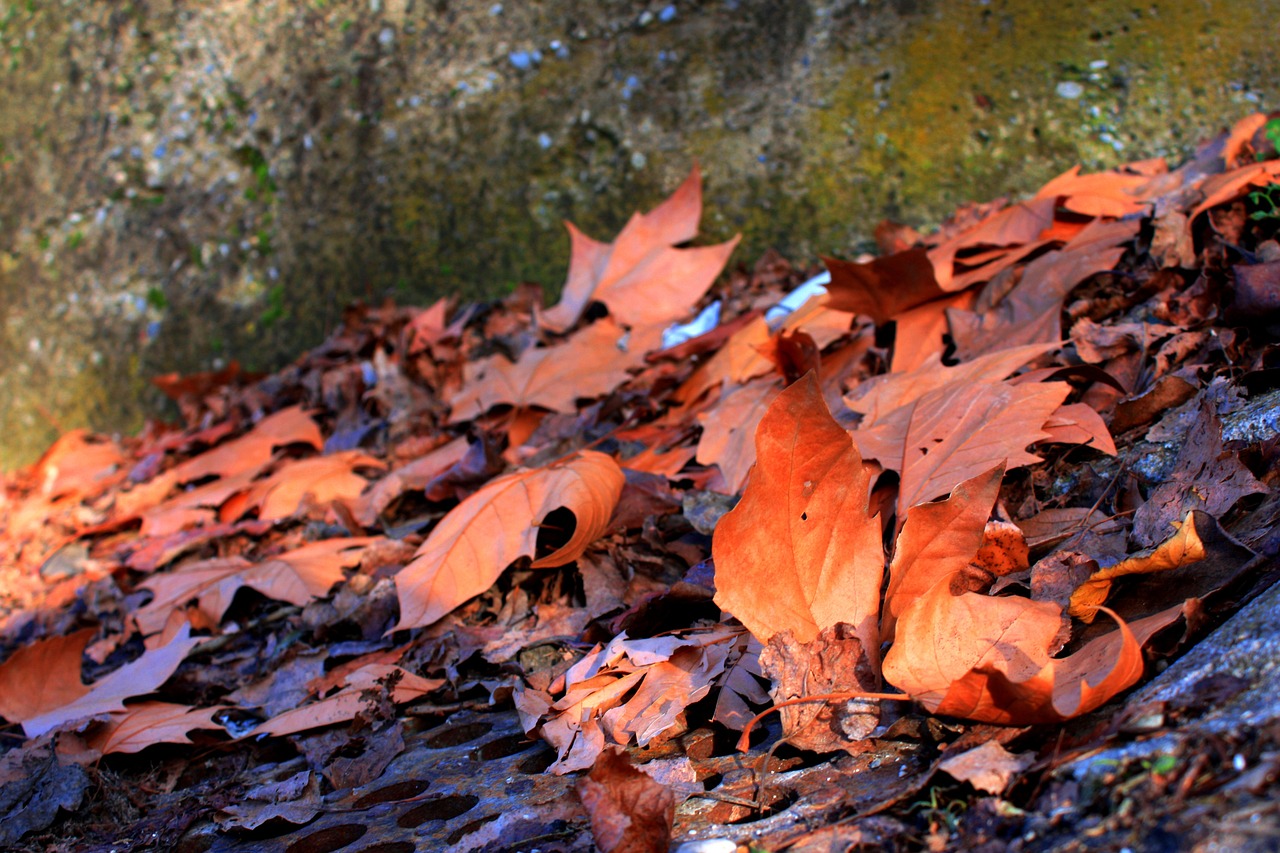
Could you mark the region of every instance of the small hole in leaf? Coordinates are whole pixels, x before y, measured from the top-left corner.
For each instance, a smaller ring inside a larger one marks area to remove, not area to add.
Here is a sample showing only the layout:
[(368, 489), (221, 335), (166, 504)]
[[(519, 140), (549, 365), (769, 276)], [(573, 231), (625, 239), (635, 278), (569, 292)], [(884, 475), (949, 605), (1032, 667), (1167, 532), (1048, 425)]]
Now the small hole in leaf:
[(404, 828), (413, 828), (429, 821), (446, 821), (465, 813), (479, 803), (479, 798), (473, 795), (447, 795), (428, 800), (402, 814), (397, 820), (397, 824)]
[(487, 734), (492, 728), (491, 724), (483, 722), (475, 722), (456, 726), (432, 733), (425, 737), (425, 743), (428, 748), (438, 749), (459, 746)]
[(476, 748), (473, 752), (473, 757), (479, 760), (492, 760), (511, 756), (527, 750), (534, 744), (525, 735), (515, 734), (494, 739)]
[(546, 515), (538, 525), (538, 530), (534, 557), (535, 561), (551, 554), (568, 543), (576, 529), (577, 523), (576, 515), (566, 507), (559, 507)]
[(352, 806), (356, 809), (365, 809), (378, 804), (406, 800), (419, 795), (429, 787), (429, 782), (425, 780), (410, 780), (386, 786), (360, 797)]
[(802, 512), (801, 519), (803, 521), (807, 521), (807, 512)]
[(331, 853), (354, 842), (366, 834), (368, 827), (361, 824), (346, 824), (321, 830), (310, 834), (290, 844), (286, 849), (286, 853)]

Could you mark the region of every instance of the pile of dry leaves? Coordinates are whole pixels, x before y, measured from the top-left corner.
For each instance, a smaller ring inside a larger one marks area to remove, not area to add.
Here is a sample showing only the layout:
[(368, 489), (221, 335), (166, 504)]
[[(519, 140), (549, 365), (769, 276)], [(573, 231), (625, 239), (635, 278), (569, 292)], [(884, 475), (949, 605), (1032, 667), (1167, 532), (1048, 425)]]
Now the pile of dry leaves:
[[(808, 277), (775, 255), (722, 275), (736, 243), (690, 248), (702, 210), (697, 169), (659, 208), (634, 216), (611, 244), (573, 229), (569, 281), (552, 309), (527, 285), (497, 305), (353, 308), (328, 342), (269, 378), (238, 371), (158, 380), (187, 420), (127, 438), (67, 433), (31, 468), (6, 478), (0, 504), (0, 715), (9, 725), (0, 764), (0, 843), (58, 846), (58, 833), (91, 845), (129, 833), (75, 818), (102, 767), (129, 774), (128, 754), (169, 742), (168, 761), (214, 753), (251, 763), (292, 743), (311, 769), (254, 806), (234, 774), (212, 782), (175, 831), (208, 814), (229, 832), (294, 818), (291, 802), (378, 778), (400, 749), (406, 709), (515, 706), (525, 731), (555, 748), (550, 774), (593, 769), (577, 788), (601, 850), (665, 849), (682, 790), (637, 773), (618, 748), (654, 747), (701, 725), (739, 733), (756, 713), (783, 702), (780, 730), (793, 751), (862, 753), (909, 721), (935, 716), (1016, 728), (1057, 723), (1094, 711), (1142, 679), (1155, 659), (1180, 652), (1227, 614), (1277, 551), (1276, 436), (1238, 425), (1277, 389), (1280, 259), (1275, 120), (1253, 115), (1173, 171), (1158, 159), (1086, 176), (1072, 169), (1023, 202), (968, 205), (930, 236), (888, 222), (878, 230), (879, 257), (827, 261), (831, 282), (795, 311), (769, 311)], [(985, 792), (1005, 791), (1038, 757), (988, 726), (941, 769)], [(709, 331), (664, 347), (664, 333), (716, 300), (721, 321)]]

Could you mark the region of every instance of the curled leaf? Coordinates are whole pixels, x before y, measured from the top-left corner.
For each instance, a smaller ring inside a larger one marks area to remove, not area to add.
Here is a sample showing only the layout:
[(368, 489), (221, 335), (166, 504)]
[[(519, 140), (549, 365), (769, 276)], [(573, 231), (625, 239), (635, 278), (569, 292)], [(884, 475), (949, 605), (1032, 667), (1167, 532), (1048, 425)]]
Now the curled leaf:
[(393, 630), (430, 625), (467, 600), (488, 588), (516, 558), (535, 555), (539, 524), (551, 512), (562, 507), (571, 510), (577, 522), (570, 539), (556, 551), (533, 562), (535, 568), (560, 566), (575, 559), (604, 531), (621, 494), (626, 476), (609, 455), (584, 450), (571, 459), (542, 468), (516, 472), (496, 479), (463, 501), (439, 522), (408, 565), (396, 576), (401, 618)]

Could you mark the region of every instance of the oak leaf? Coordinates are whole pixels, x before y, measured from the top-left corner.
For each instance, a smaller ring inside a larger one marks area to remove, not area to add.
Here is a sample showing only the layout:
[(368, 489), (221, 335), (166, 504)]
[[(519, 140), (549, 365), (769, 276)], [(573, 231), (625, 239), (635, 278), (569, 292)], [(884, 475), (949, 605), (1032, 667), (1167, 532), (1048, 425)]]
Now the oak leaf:
[(463, 501), (438, 523), (410, 563), (396, 577), (401, 616), (394, 630), (429, 625), (490, 586), (513, 561), (523, 556), (534, 557), (539, 523), (554, 510), (564, 506), (572, 512), (577, 522), (569, 541), (554, 552), (532, 562), (535, 568), (560, 566), (577, 558), (605, 529), (620, 495), (626, 477), (611, 457), (594, 451), (583, 451), (568, 460), (542, 468), (520, 471), (498, 478)]

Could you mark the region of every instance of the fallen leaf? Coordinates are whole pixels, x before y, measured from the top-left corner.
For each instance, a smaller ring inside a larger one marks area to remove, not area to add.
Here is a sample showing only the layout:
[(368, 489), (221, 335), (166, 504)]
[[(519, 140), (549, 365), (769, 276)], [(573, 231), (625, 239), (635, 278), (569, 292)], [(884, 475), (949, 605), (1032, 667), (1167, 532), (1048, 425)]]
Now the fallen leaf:
[(400, 667), (387, 664), (368, 664), (345, 675), (343, 686), (337, 693), (279, 714), (253, 729), (248, 736), (268, 735), (281, 736), (350, 720), (373, 703), (369, 691), (389, 691), (391, 701), (401, 704), (413, 701), (443, 686), (445, 679), (425, 679)]
[(1027, 447), (1050, 437), (1041, 427), (1059, 407), (1071, 388), (1062, 382), (1022, 384), (958, 383), (936, 389), (879, 419), (870, 429), (854, 429), (852, 437), (864, 459), (874, 459), (887, 469), (900, 471), (899, 503), (900, 516), (922, 502), (949, 493), (956, 485), (1000, 463), (1011, 469), (1039, 461), (1039, 457), (1027, 451)]
[(591, 819), (592, 832), (598, 849), (604, 853), (665, 853), (669, 850), (671, 831), (675, 815), (677, 799), (673, 791), (634, 767), (623, 750), (611, 748), (601, 752), (588, 775), (576, 783), (576, 790)]
[(630, 336), (610, 319), (603, 319), (581, 330), (564, 343), (548, 347), (528, 349), (514, 364), (502, 355), (490, 356), (465, 366), (463, 389), (451, 401), (453, 423), (471, 419), (498, 405), (510, 405), (519, 408), (538, 407), (566, 413), (577, 412), (577, 399), (595, 397), (608, 393), (628, 379), (630, 369), (641, 364), (644, 356), (657, 341), (653, 334)]
[(868, 316), (877, 324), (883, 323), (906, 311), (947, 294), (938, 285), (927, 251), (922, 248), (917, 248), (859, 263), (829, 258), (822, 258), (832, 277), (827, 289), (828, 293), (827, 308)]
[(717, 465), (722, 473), (725, 491), (731, 495), (741, 491), (756, 460), (754, 441), (756, 430), (770, 403), (780, 393), (780, 382), (772, 376), (755, 380), (728, 393), (710, 410), (699, 415), (697, 420), (703, 425), (696, 451), (696, 460), (703, 465)]
[(1154, 489), (1146, 502), (1135, 512), (1132, 538), (1148, 548), (1165, 537), (1171, 524), (1193, 510), (1201, 510), (1220, 520), (1241, 498), (1251, 494), (1266, 493), (1267, 487), (1257, 480), (1236, 454), (1223, 448), (1222, 426), (1212, 403), (1206, 398), (1201, 401), (1196, 417), (1183, 441), (1169, 479)]
[(626, 477), (612, 458), (594, 451), (583, 451), (575, 457), (548, 467), (516, 472), (494, 480), (458, 505), (436, 525), (411, 562), (395, 577), (401, 616), (393, 630), (429, 625), (491, 585), (511, 562), (522, 556), (534, 557), (539, 524), (553, 510), (566, 506), (574, 515), (577, 523), (568, 542), (553, 553), (533, 561), (533, 567), (553, 567), (570, 562), (604, 531), (621, 492)]
[(184, 624), (168, 644), (142, 653), (140, 657), (89, 685), (81, 682), (81, 657), (94, 631), (87, 629), (65, 637), (55, 637), (20, 648), (0, 666), (0, 715), (12, 722), (21, 723), (27, 736), (34, 737), (53, 730), (69, 722), (125, 709), (124, 700), (150, 693), (167, 681), (185, 657), (202, 639), (190, 637), (190, 626)]
[(364, 493), (350, 502), (353, 515), (365, 528), (376, 524), (378, 516), (405, 492), (424, 489), (436, 478), (448, 470), (464, 458), (470, 446), (465, 436), (460, 436), (449, 441), (413, 461), (391, 471), (379, 479)]
[(147, 701), (126, 706), (124, 711), (111, 714), (108, 719), (91, 731), (87, 739), (88, 746), (103, 755), (117, 753), (135, 753), (157, 743), (177, 743), (190, 744), (189, 732), (195, 730), (222, 730), (222, 726), (213, 720), (214, 716), (224, 710), (223, 706), (200, 708), (160, 701)]
[(971, 783), (975, 789), (995, 795), (1001, 794), (1019, 774), (1035, 763), (1035, 756), (1030, 754), (1014, 755), (996, 741), (989, 741), (979, 746), (955, 755), (947, 755), (938, 763), (937, 768), (947, 773), (958, 781)]
[(695, 237), (701, 212), (701, 176), (696, 164), (688, 177), (669, 199), (647, 214), (634, 214), (612, 245), (596, 242), (566, 222), (571, 238), (570, 270), (559, 303), (539, 316), (540, 326), (561, 333), (573, 326), (591, 300), (603, 301), (616, 321), (633, 326), (661, 326), (685, 316), (701, 298), (723, 268), (739, 238), (715, 246), (681, 249), (672, 248)]
[(162, 629), (171, 612), (194, 599), (211, 624), (218, 625), (240, 587), (248, 586), (268, 597), (303, 607), (313, 599), (327, 595), (333, 586), (345, 578), (344, 569), (359, 562), (363, 547), (382, 540), (378, 537), (323, 539), (255, 563), (241, 557), (217, 558), (190, 563), (165, 574), (151, 576), (138, 587), (152, 591), (153, 599), (134, 613), (135, 621), (145, 635)]
[(998, 496), (1004, 472), (1004, 465), (997, 466), (959, 484), (946, 500), (921, 504), (912, 508), (900, 532), (889, 570), (889, 580), (880, 617), (880, 641), (886, 643), (894, 639), (897, 620), (908, 607), (937, 584), (963, 570), (975, 556), (982, 544), (985, 525)]
[(333, 501), (354, 501), (368, 485), (368, 480), (354, 472), (358, 468), (384, 470), (386, 466), (382, 461), (357, 450), (348, 450), (311, 458), (286, 462), (267, 478), (254, 484), (246, 493), (233, 511), (223, 513), (225, 521), (235, 520), (226, 515), (239, 516), (256, 509), (259, 519), (272, 520), (287, 518), (302, 508), (304, 501), (308, 499), (315, 505), (324, 506)]
[(224, 443), (177, 466), (170, 474), (178, 485), (212, 476), (227, 477), (263, 466), (269, 461), (275, 448), (294, 443), (307, 444), (318, 450), (323, 447), (323, 437), (317, 424), (297, 405), (279, 411), (265, 418), (246, 434), (238, 438)]
[(1197, 527), (1197, 514), (1201, 517), (1200, 526), (1207, 524), (1205, 514), (1190, 510), (1172, 536), (1148, 553), (1136, 555), (1096, 572), (1073, 592), (1070, 601), (1069, 614), (1088, 622), (1092, 622), (1098, 608), (1106, 599), (1116, 578), (1134, 574), (1146, 574), (1172, 570), (1204, 559), (1208, 554)]
[(740, 503), (720, 520), (713, 537), (713, 556), (716, 567), (716, 603), (739, 619), (762, 642), (786, 630), (798, 644), (810, 643), (822, 630), (844, 621), (851, 624), (873, 662), (878, 659), (879, 640), (877, 622), (884, 561), (879, 520), (868, 515), (869, 477), (849, 436), (830, 415), (812, 372), (780, 393), (769, 407), (755, 432), (757, 463)]

